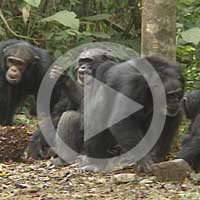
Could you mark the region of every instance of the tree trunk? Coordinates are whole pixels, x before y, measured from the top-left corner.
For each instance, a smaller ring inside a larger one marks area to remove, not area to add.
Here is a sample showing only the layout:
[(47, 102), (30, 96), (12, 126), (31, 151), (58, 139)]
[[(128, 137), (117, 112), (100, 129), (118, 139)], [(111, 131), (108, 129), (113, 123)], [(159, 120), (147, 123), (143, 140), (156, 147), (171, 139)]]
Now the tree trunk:
[(169, 59), (174, 60), (176, 59), (176, 0), (143, 0), (142, 19), (142, 55), (146, 56), (149, 55), (160, 55)]

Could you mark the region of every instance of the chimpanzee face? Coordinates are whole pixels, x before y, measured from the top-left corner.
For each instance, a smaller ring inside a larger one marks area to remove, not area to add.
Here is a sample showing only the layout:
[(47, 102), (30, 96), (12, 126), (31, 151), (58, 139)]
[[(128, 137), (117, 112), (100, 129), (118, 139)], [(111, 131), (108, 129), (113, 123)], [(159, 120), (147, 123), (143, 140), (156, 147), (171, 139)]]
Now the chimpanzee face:
[(6, 77), (7, 81), (11, 84), (15, 84), (19, 82), (20, 81), (22, 77), (22, 73), (24, 72), (26, 68), (26, 64), (24, 60), (16, 57), (10, 56), (8, 56), (6, 60), (7, 72)]
[(76, 65), (77, 74), (77, 78), (78, 82), (82, 85), (84, 84), (84, 77), (86, 74), (91, 75), (94, 68), (95, 66), (95, 68), (106, 61), (107, 60), (111, 58), (111, 55), (107, 54), (109, 53), (105, 51), (100, 49), (91, 49), (84, 51), (79, 57), (77, 67)]
[(7, 71), (6, 72), (6, 79), (10, 84), (14, 85), (21, 81), (23, 74), (26, 70), (28, 66), (29, 65), (34, 63), (35, 59), (35, 58), (28, 46), (13, 46), (6, 50), (5, 54), (5, 66)]
[(90, 74), (92, 67), (94, 63), (94, 59), (92, 58), (82, 58), (81, 60), (80, 58), (77, 66), (77, 76), (78, 82), (82, 84), (82, 86), (84, 82), (84, 78), (85, 74)]
[(164, 84), (165, 86), (167, 102), (167, 115), (172, 117), (177, 115), (180, 110), (181, 103), (180, 103), (183, 96), (183, 88), (181, 88), (181, 83), (177, 80), (169, 80), (168, 82)]

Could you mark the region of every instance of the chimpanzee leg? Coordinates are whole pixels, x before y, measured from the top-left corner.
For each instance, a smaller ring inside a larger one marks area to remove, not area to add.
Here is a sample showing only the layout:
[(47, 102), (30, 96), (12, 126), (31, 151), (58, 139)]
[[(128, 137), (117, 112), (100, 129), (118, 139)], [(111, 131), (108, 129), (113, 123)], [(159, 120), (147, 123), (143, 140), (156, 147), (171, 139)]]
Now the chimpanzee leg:
[(185, 160), (191, 165), (193, 169), (198, 170), (200, 169), (200, 133), (200, 113), (195, 119), (192, 125), (191, 129), (191, 133), (189, 134), (192, 136), (187, 138), (187, 143), (185, 143), (182, 147), (181, 151), (178, 153), (177, 158), (181, 158)]
[(64, 113), (63, 114), (59, 122), (55, 139), (55, 148), (56, 152), (59, 157), (54, 160), (52, 164), (59, 165), (65, 165), (74, 162), (76, 158), (83, 148), (83, 121), (82, 117), (83, 117), (81, 113), (77, 111), (68, 111)]
[(84, 145), (86, 156), (82, 156), (81, 159), (81, 170), (84, 171), (94, 172), (105, 169), (107, 163), (106, 158), (110, 158), (114, 156), (118, 153), (112, 148), (115, 147), (116, 143), (115, 139), (113, 137), (109, 131), (110, 130), (106, 130), (101, 133), (98, 134), (86, 141)]
[[(84, 165), (82, 168), (83, 171), (97, 171), (106, 169), (108, 163), (106, 162), (108, 161), (103, 159), (106, 158), (110, 158), (122, 154), (120, 153), (125, 153), (133, 148), (142, 138), (142, 133), (135, 123), (134, 122), (130, 120), (123, 120), (125, 121), (119, 123), (108, 130), (102, 133), (95, 136), (88, 141), (86, 142), (85, 147), (87, 158), (83, 162), (85, 161)], [(104, 160), (99, 161), (91, 158), (101, 158)], [(125, 158), (129, 161), (133, 162), (129, 160), (132, 158)], [(116, 152), (113, 152), (113, 148), (114, 150)], [(111, 166), (109, 165), (109, 167), (113, 167)]]
[(98, 134), (91, 138), (87, 141), (85, 141), (85, 151), (88, 157), (95, 158), (108, 158), (113, 157), (113, 153), (111, 152), (112, 148), (116, 143), (115, 139), (114, 138), (109, 131), (110, 130), (106, 130), (101, 133)]
[(150, 154), (153, 158), (154, 162), (160, 162), (164, 160), (165, 156), (169, 153), (172, 142), (178, 130), (179, 123), (180, 119), (180, 115), (175, 116), (177, 117), (167, 117), (166, 120), (164, 128), (160, 136), (160, 137), (152, 151), (151, 150)]
[(111, 127), (110, 130), (112, 134), (116, 140), (120, 145), (122, 149), (122, 152), (125, 153), (130, 150), (139, 143), (144, 136), (143, 132), (142, 132), (140, 127), (139, 129), (137, 122), (134, 120), (130, 118), (128, 118), (124, 120)]
[[(130, 118), (123, 121), (115, 125), (110, 129), (113, 135), (116, 139), (120, 146), (122, 150), (122, 153), (126, 153), (131, 150), (137, 145), (138, 145), (143, 138), (144, 137), (144, 133), (142, 131), (141, 127), (138, 127), (138, 125), (136, 121)], [(123, 159), (127, 162), (129, 162), (127, 164), (135, 163), (139, 169), (146, 172), (150, 171), (150, 166), (152, 165), (153, 161), (151, 157), (147, 154), (147, 155), (141, 158), (142, 151), (148, 146), (149, 141), (146, 141), (146, 145), (140, 147), (141, 151), (135, 152), (134, 150), (134, 154), (132, 153), (125, 154)], [(126, 154), (129, 157), (125, 157)], [(145, 142), (145, 140), (142, 141)]]
[(95, 171), (103, 170), (105, 169), (107, 165), (107, 161), (106, 158), (111, 158), (120, 154), (121, 150), (121, 149), (117, 142), (109, 130), (106, 130), (101, 133), (98, 134), (91, 138), (87, 141), (85, 141), (84, 148), (86, 155), (87, 156), (82, 156), (81, 163), (81, 170), (84, 171), (97, 172)]

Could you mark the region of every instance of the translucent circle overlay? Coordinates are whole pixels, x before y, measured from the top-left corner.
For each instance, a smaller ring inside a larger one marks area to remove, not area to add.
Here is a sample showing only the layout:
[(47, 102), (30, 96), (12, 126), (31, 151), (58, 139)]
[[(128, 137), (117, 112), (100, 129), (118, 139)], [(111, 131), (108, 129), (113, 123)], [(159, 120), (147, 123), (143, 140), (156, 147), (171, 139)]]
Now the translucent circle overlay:
[[(43, 135), (48, 143), (56, 152), (56, 153), (61, 159), (69, 162), (68, 155), (78, 156), (79, 154), (72, 149), (68, 146), (59, 138), (53, 125), (50, 113), (50, 101), (52, 92), (57, 80), (50, 78), (49, 74), (55, 64), (63, 68), (63, 72), (65, 71), (73, 76), (73, 69), (81, 52), (88, 49), (98, 48), (102, 48), (107, 50), (111, 52), (117, 58), (124, 60), (128, 60), (127, 64), (139, 71), (146, 81), (151, 91), (153, 99), (153, 112), (152, 119), (151, 123), (147, 132), (140, 142), (129, 151), (122, 155), (110, 158), (102, 159), (93, 158), (89, 158), (91, 162), (101, 166), (103, 161), (106, 165), (106, 170), (110, 171), (125, 167), (140, 160), (148, 154), (152, 149), (158, 140), (161, 134), (165, 124), (166, 116), (164, 113), (167, 106), (165, 90), (162, 82), (159, 76), (155, 70), (150, 64), (149, 62), (142, 59), (130, 59), (139, 57), (139, 54), (134, 50), (119, 44), (112, 43), (108, 42), (104, 42), (100, 43), (91, 43), (79, 46), (65, 53), (62, 57), (58, 58), (55, 62), (49, 69), (42, 80), (37, 99), (37, 114), (39, 118), (43, 119), (40, 124), (40, 128)], [(59, 152), (54, 148), (54, 140), (55, 134), (56, 138), (62, 146), (65, 151)], [(88, 123), (88, 120), (93, 120), (85, 118), (84, 122)], [(88, 90), (83, 93), (88, 95)], [(88, 133), (83, 133), (86, 135)], [(134, 135), (134, 129), (133, 132)]]

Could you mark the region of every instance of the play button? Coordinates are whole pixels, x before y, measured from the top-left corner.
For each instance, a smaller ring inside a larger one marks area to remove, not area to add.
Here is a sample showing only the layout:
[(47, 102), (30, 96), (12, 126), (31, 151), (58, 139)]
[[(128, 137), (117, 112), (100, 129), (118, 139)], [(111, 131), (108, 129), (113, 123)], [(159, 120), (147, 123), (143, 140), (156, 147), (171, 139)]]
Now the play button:
[[(93, 43), (85, 44), (69, 51), (62, 57), (56, 61), (55, 65), (66, 67), (73, 66), (78, 56), (84, 49), (93, 48), (104, 48), (109, 49), (114, 54), (116, 58), (120, 58), (120, 60), (129, 60), (125, 63), (131, 66), (135, 72), (135, 70), (142, 75), (148, 86), (152, 96), (153, 104), (153, 109), (151, 121), (148, 129), (143, 138), (127, 152), (114, 157), (105, 159), (88, 157), (96, 166), (101, 166), (102, 163), (106, 163), (106, 170), (114, 170), (129, 166), (130, 163), (135, 163), (143, 158), (152, 150), (159, 138), (165, 124), (166, 115), (165, 115), (167, 104), (165, 90), (162, 82), (157, 72), (149, 63), (149, 62), (142, 59), (130, 59), (134, 53), (122, 45), (103, 42), (105, 43)], [(141, 105), (126, 96), (118, 91), (116, 91), (103, 83), (89, 76), (86, 79), (86, 84), (84, 84), (84, 140), (86, 141), (102, 132), (130, 116), (141, 110), (145, 105)], [(72, 157), (72, 164), (74, 161), (74, 157), (79, 156), (79, 152), (75, 151), (63, 141), (56, 132), (50, 116), (50, 104), (51, 94), (56, 83), (57, 79), (52, 81), (49, 77), (49, 73), (52, 69), (51, 67), (45, 75), (41, 83), (37, 98), (37, 113), (39, 118), (44, 118), (43, 113), (47, 115), (46, 119), (47, 123), (44, 127), (40, 125), (41, 131), (44, 137), (50, 146), (54, 148), (54, 139), (55, 135), (58, 136), (58, 142), (62, 147), (60, 152), (54, 149), (56, 153), (63, 161), (70, 162), (68, 157)], [(113, 131), (113, 136), (117, 138), (118, 135), (123, 134), (123, 130), (115, 134)], [(133, 136), (137, 133), (133, 126), (130, 131)], [(69, 74), (74, 73), (69, 70)], [(138, 88), (141, 85), (137, 83)]]
[(100, 133), (108, 128), (125, 119), (134, 113), (142, 109), (144, 107), (126, 96), (120, 92), (113, 89), (107, 85), (95, 79), (91, 76), (87, 76), (84, 87), (84, 140), (86, 141), (91, 138)]

